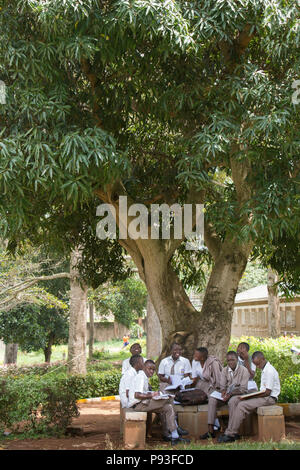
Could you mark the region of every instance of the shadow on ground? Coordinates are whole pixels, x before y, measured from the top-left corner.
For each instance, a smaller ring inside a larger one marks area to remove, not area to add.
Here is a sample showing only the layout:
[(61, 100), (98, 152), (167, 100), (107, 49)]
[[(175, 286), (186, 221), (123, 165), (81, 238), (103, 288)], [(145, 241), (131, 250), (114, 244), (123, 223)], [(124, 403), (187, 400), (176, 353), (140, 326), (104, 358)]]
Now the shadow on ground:
[[(119, 402), (113, 401), (106, 401), (96, 404), (80, 404), (80, 416), (72, 421), (72, 426), (81, 430), (82, 436), (67, 436), (60, 438), (50, 438), (13, 440), (2, 443), (1, 447), (7, 450), (105, 450), (112, 450), (123, 449), (123, 443), (120, 437), (120, 425)], [(159, 446), (160, 448), (169, 447), (168, 444), (161, 440), (160, 425), (153, 425), (152, 432), (152, 437), (147, 438), (147, 444), (146, 448), (149, 449)], [(289, 419), (286, 423), (286, 434), (289, 439), (300, 442), (300, 420)], [(197, 444), (205, 446), (207, 441), (197, 441)], [(255, 438), (248, 439), (254, 441)]]

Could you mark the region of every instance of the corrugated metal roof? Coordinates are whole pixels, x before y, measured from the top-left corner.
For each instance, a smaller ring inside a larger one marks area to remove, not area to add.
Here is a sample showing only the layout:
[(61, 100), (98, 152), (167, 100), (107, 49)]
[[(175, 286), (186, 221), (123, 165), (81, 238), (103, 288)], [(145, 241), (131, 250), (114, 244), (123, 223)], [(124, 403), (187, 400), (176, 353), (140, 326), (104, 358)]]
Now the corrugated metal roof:
[(260, 285), (242, 292), (238, 293), (235, 298), (235, 302), (255, 300), (268, 299), (268, 294), (267, 285), (265, 284), (261, 284), (263, 285)]

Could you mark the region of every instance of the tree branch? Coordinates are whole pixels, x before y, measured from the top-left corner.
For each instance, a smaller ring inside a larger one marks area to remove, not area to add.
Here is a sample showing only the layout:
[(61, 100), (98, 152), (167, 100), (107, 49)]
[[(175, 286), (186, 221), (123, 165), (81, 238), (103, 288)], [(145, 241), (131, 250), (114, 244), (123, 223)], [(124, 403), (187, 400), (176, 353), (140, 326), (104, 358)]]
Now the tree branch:
[(215, 262), (218, 257), (219, 256), (222, 245), (222, 243), (215, 231), (213, 229), (211, 224), (207, 223), (206, 223), (204, 227), (204, 233), (205, 243), (208, 249), (214, 260)]
[(41, 281), (45, 281), (50, 280), (62, 278), (70, 278), (70, 273), (64, 272), (60, 273), (54, 274), (53, 275), (34, 277), (36, 278), (30, 278), (14, 286), (5, 289), (1, 292), (0, 293), (0, 297), (8, 293), (9, 292), (13, 291), (13, 295), (8, 299), (0, 301), (0, 306), (4, 305), (10, 301), (18, 295), (23, 291), (31, 287), (35, 284)]
[(100, 107), (99, 106), (96, 101), (96, 88), (95, 90), (97, 80), (97, 76), (93, 73), (91, 69), (91, 65), (87, 59), (82, 59), (81, 62), (82, 69), (88, 79), (90, 83), (92, 92), (93, 100), (93, 106), (92, 110), (93, 114), (94, 117), (97, 122), (97, 126), (102, 128), (102, 121), (99, 116)]

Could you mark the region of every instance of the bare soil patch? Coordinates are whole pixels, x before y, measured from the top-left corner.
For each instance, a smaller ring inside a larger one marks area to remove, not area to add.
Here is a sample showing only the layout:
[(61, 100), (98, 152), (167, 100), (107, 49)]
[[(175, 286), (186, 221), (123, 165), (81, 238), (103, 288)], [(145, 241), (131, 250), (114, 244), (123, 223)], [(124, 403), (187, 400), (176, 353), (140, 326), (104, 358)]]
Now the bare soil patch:
[[(3, 441), (0, 445), (2, 449), (9, 450), (112, 450), (123, 449), (123, 443), (120, 437), (120, 425), (119, 402), (113, 401), (104, 401), (104, 402), (92, 404), (80, 404), (80, 416), (72, 421), (72, 427), (79, 428), (83, 431), (83, 436), (64, 436), (60, 438), (50, 437), (38, 439), (16, 439), (9, 441)], [(286, 420), (286, 432), (287, 438), (291, 440), (300, 441), (300, 420), (291, 418)], [(152, 430), (152, 437), (147, 437), (147, 449), (150, 449), (158, 445), (162, 447), (169, 447), (169, 444), (161, 440), (160, 426), (154, 424)], [(207, 441), (197, 441), (197, 443), (205, 446)], [(255, 437), (248, 440), (255, 441)]]

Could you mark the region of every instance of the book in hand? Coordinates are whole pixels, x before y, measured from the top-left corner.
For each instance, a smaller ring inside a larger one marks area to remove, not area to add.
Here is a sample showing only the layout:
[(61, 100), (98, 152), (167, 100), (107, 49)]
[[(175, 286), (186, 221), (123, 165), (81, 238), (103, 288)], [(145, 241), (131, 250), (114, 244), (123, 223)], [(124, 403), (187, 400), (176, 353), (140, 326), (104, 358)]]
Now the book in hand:
[(220, 400), (224, 401), (221, 393), (217, 391), (213, 391), (210, 395), (210, 396), (219, 400)]
[(266, 390), (260, 390), (262, 391), (257, 391), (243, 395), (239, 396), (240, 400), (244, 400), (252, 398), (258, 397), (264, 394)]
[(194, 382), (188, 377), (182, 377), (179, 375), (175, 374), (170, 376), (171, 378), (172, 384), (167, 386), (165, 389), (166, 390), (176, 390), (177, 388), (184, 389), (186, 385), (190, 385)]
[(151, 397), (155, 400), (168, 399), (174, 395), (167, 394), (160, 392), (160, 394), (156, 396)]

